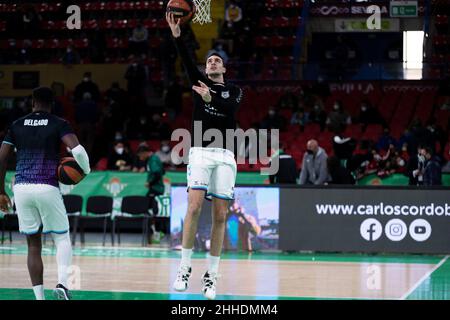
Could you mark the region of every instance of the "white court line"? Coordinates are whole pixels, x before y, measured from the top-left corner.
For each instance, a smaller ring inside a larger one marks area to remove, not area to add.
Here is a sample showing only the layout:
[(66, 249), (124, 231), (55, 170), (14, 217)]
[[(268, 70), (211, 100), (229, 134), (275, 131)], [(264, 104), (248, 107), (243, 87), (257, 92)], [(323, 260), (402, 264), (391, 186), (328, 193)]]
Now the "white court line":
[(146, 251), (167, 251), (171, 249), (165, 248), (156, 248), (136, 247), (109, 247), (97, 246), (93, 246), (91, 247), (87, 247), (81, 248), (77, 247), (73, 247), (73, 249), (78, 249), (82, 251), (87, 251), (91, 249), (93, 249), (100, 250), (98, 249), (107, 250), (124, 250), (137, 251), (141, 250)]
[(401, 296), (400, 300), (404, 300), (414, 291), (434, 272), (435, 271), (446, 262), (449, 257), (447, 254), (437, 265), (436, 265), (421, 278), (418, 281), (413, 287), (404, 294)]
[(0, 250), (16, 250), (16, 248), (14, 247), (0, 247)]

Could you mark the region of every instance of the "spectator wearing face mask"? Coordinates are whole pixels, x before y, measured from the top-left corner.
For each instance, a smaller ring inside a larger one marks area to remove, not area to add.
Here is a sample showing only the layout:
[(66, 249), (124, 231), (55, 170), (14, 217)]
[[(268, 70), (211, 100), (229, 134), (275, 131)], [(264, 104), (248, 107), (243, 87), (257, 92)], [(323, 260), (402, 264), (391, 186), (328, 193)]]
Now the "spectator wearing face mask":
[(336, 101), (333, 106), (333, 110), (329, 115), (326, 122), (330, 130), (330, 131), (335, 132), (335, 133), (344, 131), (345, 128), (347, 124), (351, 124), (351, 119), (349, 115), (345, 112), (341, 101)]
[(84, 73), (82, 82), (77, 85), (74, 92), (74, 101), (75, 103), (79, 103), (83, 98), (83, 96), (86, 92), (90, 94), (93, 101), (98, 102), (100, 97), (100, 93), (98, 85), (92, 81), (92, 76), (91, 72), (88, 72)]
[(318, 103), (316, 103), (313, 108), (312, 110), (309, 114), (309, 121), (320, 125), (321, 131), (324, 131), (326, 124), (327, 119), (327, 115), (325, 111), (322, 106)]
[(361, 103), (360, 112), (358, 118), (359, 123), (362, 124), (363, 131), (366, 131), (365, 130), (369, 124), (377, 124), (384, 125), (384, 121), (381, 115), (377, 109), (370, 104), (367, 100), (363, 100)]
[(161, 142), (161, 144), (160, 149), (155, 153), (159, 158), (165, 167), (169, 167), (171, 168), (175, 167), (174, 163), (172, 161), (171, 148), (169, 144), (169, 141), (165, 140)]
[(261, 124), (261, 128), (264, 129), (278, 129), (282, 131), (284, 130), (286, 123), (286, 119), (280, 115), (274, 107), (270, 107), (268, 111), (268, 113), (262, 121)]
[(300, 175), (300, 185), (321, 185), (325, 184), (328, 180), (327, 155), (324, 149), (320, 147), (316, 140), (309, 140), (307, 143), (307, 151), (303, 158), (302, 167)]
[(107, 165), (108, 170), (121, 171), (126, 171), (131, 170), (132, 159), (124, 143), (120, 141), (119, 141), (114, 144), (114, 147), (111, 153), (109, 154), (108, 159), (108, 167)]

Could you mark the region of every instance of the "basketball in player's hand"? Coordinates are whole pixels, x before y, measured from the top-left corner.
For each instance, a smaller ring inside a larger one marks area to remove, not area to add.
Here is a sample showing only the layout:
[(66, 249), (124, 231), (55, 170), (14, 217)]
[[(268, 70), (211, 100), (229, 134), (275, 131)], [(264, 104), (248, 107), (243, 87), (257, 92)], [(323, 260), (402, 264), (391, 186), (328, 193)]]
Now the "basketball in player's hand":
[(74, 185), (78, 183), (83, 179), (85, 175), (83, 171), (76, 161), (73, 157), (66, 157), (62, 158), (58, 167), (58, 179), (62, 184), (69, 185)]
[(193, 18), (196, 9), (194, 4), (192, 0), (170, 0), (169, 3), (168, 2), (166, 11), (173, 14), (176, 21), (180, 18), (180, 24), (183, 24), (188, 22)]

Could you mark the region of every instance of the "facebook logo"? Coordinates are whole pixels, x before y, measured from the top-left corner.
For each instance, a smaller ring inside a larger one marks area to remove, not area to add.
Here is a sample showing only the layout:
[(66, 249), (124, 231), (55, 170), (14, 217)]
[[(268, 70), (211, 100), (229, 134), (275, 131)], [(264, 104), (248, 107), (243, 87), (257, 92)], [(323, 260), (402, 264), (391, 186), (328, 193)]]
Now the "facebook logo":
[(360, 232), (362, 237), (367, 241), (375, 241), (379, 239), (382, 233), (382, 229), (383, 229), (381, 224), (378, 220), (371, 218), (370, 218), (363, 221), (360, 227)]

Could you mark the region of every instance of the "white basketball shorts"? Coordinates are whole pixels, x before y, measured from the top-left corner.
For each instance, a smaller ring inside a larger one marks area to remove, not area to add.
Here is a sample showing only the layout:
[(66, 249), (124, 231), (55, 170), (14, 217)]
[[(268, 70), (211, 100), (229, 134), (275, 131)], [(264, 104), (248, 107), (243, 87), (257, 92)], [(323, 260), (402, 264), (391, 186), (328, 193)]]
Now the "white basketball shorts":
[(216, 148), (210, 148), (192, 147), (189, 152), (189, 163), (187, 167), (187, 173), (188, 189), (203, 190), (207, 191), (205, 196), (209, 201), (213, 197), (226, 200), (230, 200), (234, 199), (234, 189), (237, 171), (237, 167), (233, 152), (226, 149)]
[(59, 189), (53, 186), (44, 184), (18, 184), (13, 187), (14, 199), (18, 216), (19, 226), (20, 232), (24, 234), (29, 235), (38, 233), (42, 225), (42, 233), (54, 233), (61, 234), (69, 231), (69, 223), (64, 203)]

